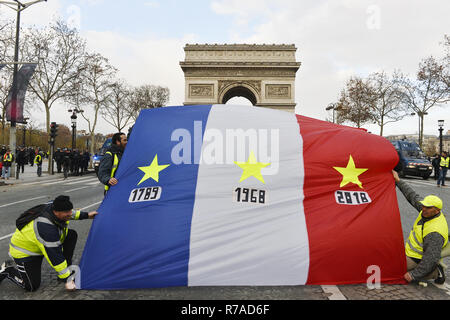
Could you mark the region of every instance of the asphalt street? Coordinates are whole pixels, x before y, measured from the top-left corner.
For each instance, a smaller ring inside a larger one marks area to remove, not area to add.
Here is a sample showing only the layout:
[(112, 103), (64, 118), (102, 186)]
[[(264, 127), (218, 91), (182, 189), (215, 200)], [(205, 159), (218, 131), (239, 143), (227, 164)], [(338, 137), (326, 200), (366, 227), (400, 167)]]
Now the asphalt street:
[[(447, 279), (445, 284), (439, 286), (430, 281), (426, 287), (417, 284), (403, 285), (383, 285), (379, 288), (369, 288), (366, 284), (331, 286), (254, 287), (213, 287), (171, 288), (117, 291), (85, 291), (67, 292), (62, 284), (56, 281), (57, 275), (44, 260), (42, 268), (42, 281), (41, 288), (35, 293), (26, 293), (9, 281), (5, 280), (0, 285), (0, 300), (167, 300), (450, 300), (450, 271), (446, 269)], [(86, 211), (92, 211), (97, 209), (103, 200), (103, 188), (94, 174), (77, 177), (70, 177), (65, 181), (60, 174), (50, 177), (44, 174), (42, 178), (35, 177), (35, 168), (27, 167), (26, 172), (19, 181), (10, 180), (8, 185), (0, 186), (0, 261), (8, 260), (8, 248), (10, 238), (15, 230), (15, 219), (25, 210), (37, 204), (44, 203), (61, 194), (69, 195), (76, 208)], [(407, 177), (406, 179), (417, 192), (422, 195), (435, 194), (441, 197), (444, 203), (443, 213), (446, 213), (450, 203), (450, 188), (437, 188), (435, 181), (431, 178), (427, 181), (417, 178)], [(397, 191), (404, 237), (406, 239), (418, 214)], [(92, 221), (71, 221), (71, 227), (78, 232), (79, 237), (74, 258), (74, 265), (79, 263)], [(450, 266), (450, 258), (445, 258), (443, 262)]]

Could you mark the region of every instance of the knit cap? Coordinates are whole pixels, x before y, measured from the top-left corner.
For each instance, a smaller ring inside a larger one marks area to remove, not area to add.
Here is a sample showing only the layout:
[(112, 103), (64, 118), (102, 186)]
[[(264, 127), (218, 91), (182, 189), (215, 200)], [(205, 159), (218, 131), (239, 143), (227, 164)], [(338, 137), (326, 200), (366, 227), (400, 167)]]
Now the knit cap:
[(53, 210), (56, 211), (61, 212), (65, 212), (69, 211), (73, 209), (73, 205), (71, 201), (70, 202), (70, 197), (66, 196), (59, 196), (54, 200), (53, 205)]

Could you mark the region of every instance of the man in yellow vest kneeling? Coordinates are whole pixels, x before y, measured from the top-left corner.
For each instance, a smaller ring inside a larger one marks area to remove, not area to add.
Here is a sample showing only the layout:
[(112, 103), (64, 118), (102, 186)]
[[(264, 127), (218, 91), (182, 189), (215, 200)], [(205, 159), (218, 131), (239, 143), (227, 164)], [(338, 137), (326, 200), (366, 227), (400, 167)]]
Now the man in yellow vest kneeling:
[(394, 171), (394, 177), (397, 186), (411, 205), (419, 211), (419, 215), (416, 219), (405, 246), (407, 262), (407, 272), (404, 276), (405, 280), (409, 282), (434, 279), (436, 284), (443, 284), (445, 281), (445, 274), (441, 262), (441, 253), (443, 248), (447, 245), (449, 232), (447, 222), (445, 217), (441, 211), (443, 207), (443, 203), (441, 199), (433, 194), (426, 197), (421, 201), (421, 197), (405, 182), (400, 180), (398, 174)]
[(72, 263), (72, 259), (77, 240), (77, 233), (69, 228), (69, 220), (78, 220), (93, 219), (98, 214), (96, 211), (90, 212), (83, 212), (79, 210), (73, 210), (73, 205), (68, 196), (59, 196), (52, 203), (39, 205), (32, 208), (24, 212), (16, 221), (16, 225), (17, 229), (12, 237), (9, 248), (9, 256), (15, 260), (8, 260), (0, 266), (0, 283), (7, 278), (20, 287), (29, 292), (34, 292), (40, 287), (41, 281), (41, 265), (44, 257), (58, 274), (58, 280), (66, 283), (66, 289), (70, 290), (74, 289), (73, 284), (67, 281), (71, 275), (69, 267)]

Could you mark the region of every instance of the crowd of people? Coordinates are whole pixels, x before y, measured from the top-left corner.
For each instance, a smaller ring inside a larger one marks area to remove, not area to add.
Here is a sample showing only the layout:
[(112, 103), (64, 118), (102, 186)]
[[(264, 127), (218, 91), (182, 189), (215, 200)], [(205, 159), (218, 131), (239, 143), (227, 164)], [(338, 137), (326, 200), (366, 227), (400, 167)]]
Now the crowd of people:
[(67, 148), (62, 149), (58, 148), (55, 152), (54, 157), (57, 167), (57, 173), (66, 172), (70, 172), (72, 175), (77, 176), (82, 175), (87, 172), (91, 156), (87, 149), (84, 152), (77, 149), (72, 150)]
[[(19, 172), (24, 173), (24, 166), (29, 164), (32, 168), (36, 163), (37, 167), (42, 166), (42, 161), (49, 158), (49, 152), (43, 150), (38, 147), (27, 147), (21, 146), (17, 148), (15, 153), (12, 153), (9, 147), (3, 145), (0, 150), (0, 171), (2, 174), (2, 179), (9, 179), (10, 175), (10, 168), (13, 162), (16, 161)], [(82, 151), (75, 149), (63, 148), (65, 149), (57, 148), (53, 158), (57, 167), (57, 172), (60, 173), (64, 172), (76, 176), (82, 175), (87, 172), (91, 156), (88, 150)], [(39, 167), (38, 169), (38, 177), (39, 175)]]

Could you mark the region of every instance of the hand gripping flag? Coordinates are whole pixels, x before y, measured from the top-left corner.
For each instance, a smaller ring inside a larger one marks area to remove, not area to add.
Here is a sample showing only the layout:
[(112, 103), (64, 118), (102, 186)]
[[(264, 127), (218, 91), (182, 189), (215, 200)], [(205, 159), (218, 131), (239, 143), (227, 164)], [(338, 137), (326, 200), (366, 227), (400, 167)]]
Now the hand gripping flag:
[(31, 78), (35, 71), (37, 64), (30, 64), (22, 66), (17, 75), (17, 79), (15, 83), (11, 88), (7, 99), (6, 108), (6, 117), (8, 121), (20, 123), (24, 123), (24, 117), (23, 117), (25, 97), (29, 82)]
[(388, 140), (361, 130), (337, 125), (281, 111), (252, 107), (214, 106), (171, 107), (141, 111), (116, 174), (119, 184), (110, 189), (91, 228), (81, 261), (81, 289), (120, 289), (180, 286), (252, 286), (366, 283), (375, 269), (379, 271), (379, 281), (383, 283), (404, 283), (403, 276), (406, 270), (403, 236), (392, 171), (398, 161), (397, 153)]

